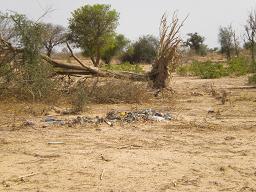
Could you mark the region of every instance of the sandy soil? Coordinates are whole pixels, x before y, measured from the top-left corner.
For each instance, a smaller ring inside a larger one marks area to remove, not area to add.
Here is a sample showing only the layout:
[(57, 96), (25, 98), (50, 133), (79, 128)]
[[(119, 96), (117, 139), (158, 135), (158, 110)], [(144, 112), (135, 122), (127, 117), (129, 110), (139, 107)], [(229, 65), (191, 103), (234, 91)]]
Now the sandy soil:
[[(106, 125), (94, 126), (60, 127), (56, 126), (44, 128), (38, 127), (17, 127), (16, 124), (25, 119), (42, 118), (39, 114), (33, 115), (18, 113), (16, 105), (8, 106), (0, 104), (0, 191), (40, 192), (93, 191), (119, 192), (134, 191), (181, 191), (206, 192), (223, 191), (256, 192), (256, 89), (230, 89), (234, 87), (244, 86), (246, 82), (246, 77), (234, 78), (226, 78), (214, 80), (203, 80), (195, 78), (174, 77), (174, 85), (176, 93), (176, 100), (175, 105), (168, 103), (138, 106), (130, 105), (117, 105), (109, 106), (98, 105), (90, 106), (89, 115), (103, 114), (113, 108), (130, 110), (135, 107), (146, 108), (150, 107), (164, 111), (170, 111), (176, 119), (168, 123), (139, 123), (110, 127)], [(221, 93), (226, 92), (225, 104), (221, 104)], [(47, 144), (53, 141), (64, 142), (64, 144)]]

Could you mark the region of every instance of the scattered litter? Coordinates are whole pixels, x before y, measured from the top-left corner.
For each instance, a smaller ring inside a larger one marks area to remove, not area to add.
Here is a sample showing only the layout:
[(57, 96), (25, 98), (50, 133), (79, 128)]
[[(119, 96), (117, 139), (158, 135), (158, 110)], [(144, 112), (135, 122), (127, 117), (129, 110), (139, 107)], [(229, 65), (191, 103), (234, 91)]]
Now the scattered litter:
[(111, 121), (123, 121), (125, 122), (130, 123), (142, 120), (145, 121), (155, 121), (159, 122), (164, 121), (168, 121), (172, 120), (172, 116), (168, 113), (161, 113), (151, 109), (146, 109), (144, 110), (135, 111), (129, 112), (124, 112), (114, 111), (114, 110), (108, 113), (107, 114), (106, 119), (107, 119)]
[(50, 116), (48, 116), (42, 121), (48, 124), (54, 124), (63, 125), (66, 123), (62, 120), (56, 119), (57, 118)]
[[(105, 115), (105, 117), (101, 117), (97, 116), (95, 117), (81, 116), (82, 115), (76, 116), (66, 116), (61, 118), (59, 115), (58, 117), (52, 116), (47, 116), (40, 120), (40, 126), (44, 128), (45, 128), (51, 125), (55, 125), (60, 126), (67, 125), (70, 127), (72, 127), (76, 125), (93, 124), (97, 125), (105, 123), (107, 125), (112, 127), (116, 123), (126, 123), (128, 124), (138, 122), (164, 122), (171, 121), (173, 118), (171, 114), (169, 113), (162, 113), (152, 109), (143, 109), (145, 110), (129, 111), (122, 111), (112, 110)], [(29, 126), (35, 125), (35, 123), (31, 121), (27, 121), (23, 124)]]

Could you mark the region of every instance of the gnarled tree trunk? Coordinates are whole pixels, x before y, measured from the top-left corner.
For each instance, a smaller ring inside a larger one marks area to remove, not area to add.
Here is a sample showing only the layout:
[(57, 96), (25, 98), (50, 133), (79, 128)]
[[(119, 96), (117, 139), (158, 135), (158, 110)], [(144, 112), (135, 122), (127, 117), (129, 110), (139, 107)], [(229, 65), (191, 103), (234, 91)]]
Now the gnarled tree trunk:
[(179, 58), (180, 58), (179, 50), (181, 41), (182, 41), (179, 35), (179, 32), (185, 20), (180, 24), (179, 23), (178, 17), (174, 14), (170, 25), (169, 26), (167, 22), (167, 18), (166, 14), (164, 14), (161, 21), (160, 28), (160, 41), (157, 56), (155, 61), (153, 65), (152, 71), (149, 73), (149, 77), (152, 81), (153, 83), (153, 87), (157, 89), (162, 89), (168, 87), (169, 82), (170, 78), (170, 72), (174, 72), (177, 66)]

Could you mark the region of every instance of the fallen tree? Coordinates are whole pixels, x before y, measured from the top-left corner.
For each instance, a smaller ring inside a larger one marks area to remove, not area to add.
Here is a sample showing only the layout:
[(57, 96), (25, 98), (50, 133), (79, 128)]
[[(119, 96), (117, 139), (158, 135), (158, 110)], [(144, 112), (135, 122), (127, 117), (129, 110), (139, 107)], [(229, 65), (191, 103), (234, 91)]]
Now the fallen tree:
[[(77, 64), (71, 63), (67, 63), (54, 60), (44, 54), (40, 54), (42, 59), (56, 68), (56, 75), (83, 75), (95, 77), (111, 77), (119, 79), (127, 79), (135, 81), (153, 81), (153, 88), (160, 89), (167, 88), (170, 76), (170, 72), (173, 72), (176, 68), (180, 55), (179, 51), (181, 40), (179, 32), (185, 20), (181, 23), (179, 23), (179, 20), (175, 13), (173, 16), (172, 21), (169, 25), (168, 22), (167, 17), (165, 13), (161, 19), (160, 30), (160, 42), (157, 55), (151, 71), (145, 74), (141, 74), (126, 72), (114, 72), (87, 65), (80, 60), (73, 52), (71, 48), (67, 42), (67, 46), (70, 52), (72, 57), (77, 61)], [(14, 47), (11, 43), (5, 40), (1, 36), (0, 43), (1, 57), (8, 55), (13, 55), (9, 60), (15, 60), (16, 56), (22, 54), (22, 48), (18, 48)], [(22, 58), (22, 56), (19, 57)]]

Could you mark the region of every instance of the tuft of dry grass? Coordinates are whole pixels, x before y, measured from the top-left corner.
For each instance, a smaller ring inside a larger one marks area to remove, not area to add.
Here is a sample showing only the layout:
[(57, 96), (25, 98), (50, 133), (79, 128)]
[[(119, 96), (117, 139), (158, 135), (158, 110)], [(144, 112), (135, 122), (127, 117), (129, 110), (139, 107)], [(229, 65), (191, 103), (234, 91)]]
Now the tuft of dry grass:
[[(79, 97), (75, 96), (72, 97), (81, 101), (83, 98), (87, 98), (87, 101), (92, 103), (105, 104), (113, 104), (126, 103), (131, 104), (136, 103), (140, 104), (149, 102), (152, 98), (153, 97), (152, 93), (149, 92), (146, 84), (144, 83), (124, 80), (108, 79), (103, 82), (93, 83), (88, 83), (83, 85), (83, 88), (81, 88), (81, 84), (74, 89), (83, 89), (83, 96), (81, 95), (81, 91), (77, 90), (73, 92), (75, 93), (79, 93)], [(74, 103), (79, 103), (78, 101)]]

